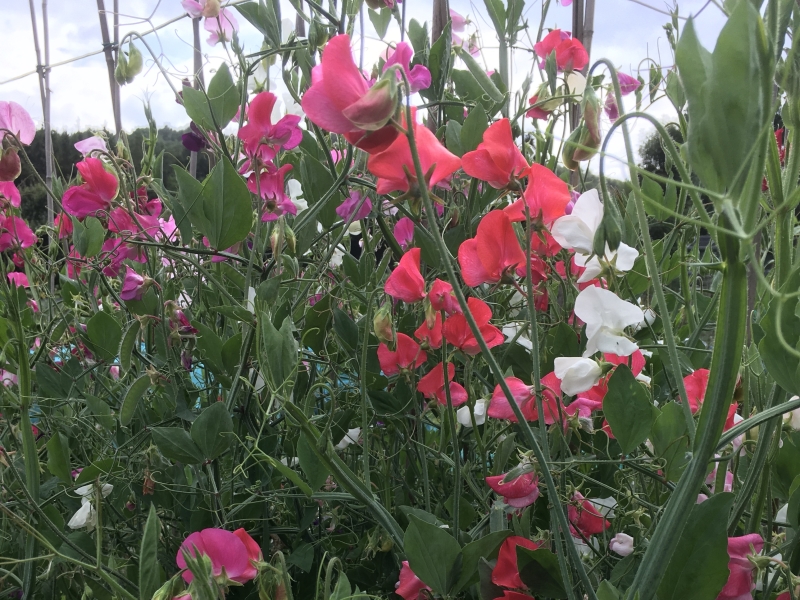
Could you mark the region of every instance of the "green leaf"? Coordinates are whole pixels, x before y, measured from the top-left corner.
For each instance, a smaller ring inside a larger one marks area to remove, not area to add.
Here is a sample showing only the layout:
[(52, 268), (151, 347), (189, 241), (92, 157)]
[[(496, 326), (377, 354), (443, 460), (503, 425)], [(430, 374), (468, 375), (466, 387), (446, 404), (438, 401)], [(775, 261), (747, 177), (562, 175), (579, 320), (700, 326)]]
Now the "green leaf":
[(642, 192), (646, 199), (644, 203), (647, 214), (659, 220), (664, 220), (670, 217), (664, 211), (660, 208), (665, 204), (664, 195), (664, 191), (659, 183), (647, 176), (642, 176)]
[(666, 93), (668, 97), (678, 110), (682, 109), (686, 102), (686, 99), (680, 79), (676, 71), (670, 70), (667, 75), (666, 80)]
[(634, 377), (627, 365), (619, 365), (615, 370), (608, 383), (608, 391), (603, 402), (603, 411), (616, 438), (624, 454), (629, 453), (647, 438), (658, 413), (657, 409), (653, 405), (646, 390)]
[(304, 482), (297, 472), (292, 469), (278, 460), (266, 454), (262, 454), (261, 457), (269, 463), (272, 467), (276, 469), (284, 476), (295, 484), (303, 493), (309, 497), (311, 497), (313, 491), (308, 484)]
[(496, 32), (504, 32), (506, 28), (506, 15), (502, 0), (484, 0), (484, 3), (493, 25)]
[(150, 600), (161, 585), (162, 581), (157, 555), (159, 538), (160, 524), (154, 504), (151, 504), (147, 520), (143, 531), (140, 548), (139, 577), (139, 600)]
[(682, 407), (676, 402), (667, 402), (661, 409), (660, 414), (653, 424), (651, 438), (656, 456), (666, 459), (667, 463), (664, 475), (670, 480), (677, 481), (688, 461), (689, 441), (686, 422)]
[[(800, 368), (800, 360), (786, 349), (780, 341), (781, 335), (788, 346), (796, 350), (800, 349), (800, 319), (796, 314), (797, 296), (790, 296), (787, 300), (782, 302), (780, 296), (776, 296), (771, 300), (766, 314), (759, 323), (765, 334), (758, 346), (763, 361), (770, 376), (774, 378), (777, 384), (792, 395), (798, 394), (800, 390), (800, 378), (798, 372)], [(780, 290), (782, 293), (796, 291), (800, 286), (800, 271), (794, 270)]]
[(715, 600), (729, 576), (728, 566), (729, 558), (727, 550), (727, 522), (734, 494), (722, 493), (713, 496), (704, 502), (694, 506), (676, 548), (666, 569), (657, 595), (660, 600)]
[(214, 131), (218, 128), (223, 130), (235, 115), (238, 109), (241, 98), (238, 86), (234, 82), (227, 64), (223, 62), (211, 80), (206, 93), (200, 90), (196, 90), (188, 86), (184, 86), (182, 91), (184, 106), (189, 117), (198, 125), (205, 130)]
[(273, 390), (277, 391), (288, 381), (293, 381), (297, 368), (299, 348), (292, 332), (292, 317), (285, 317), (279, 330), (275, 328), (269, 319), (263, 319), (262, 324), (262, 332), (264, 344), (266, 351), (267, 373), (273, 385)]
[(69, 461), (69, 450), (68, 441), (63, 434), (56, 432), (48, 441), (46, 445), (48, 454), (47, 466), (50, 473), (68, 484), (72, 482), (71, 471)]
[(73, 241), (76, 250), (83, 258), (91, 258), (98, 254), (102, 248), (106, 231), (101, 222), (97, 219), (93, 217), (87, 217), (82, 223), (73, 217)]
[(115, 420), (112, 414), (112, 410), (106, 402), (94, 396), (85, 393), (85, 400), (89, 412), (97, 421), (103, 427), (110, 432), (113, 432), (115, 428)]
[(796, 476), (789, 490), (789, 500), (787, 508), (787, 520), (791, 527), (796, 530), (800, 527), (800, 476)]
[(368, 9), (369, 18), (381, 40), (385, 37), (391, 18), (391, 10), (385, 7), (377, 11), (371, 9)]
[(557, 557), (550, 550), (544, 549), (531, 550), (517, 545), (517, 557), (519, 574), (521, 579), (528, 587), (533, 594), (559, 599), (568, 597), (561, 575)]
[(221, 351), (221, 355), (224, 367), (230, 376), (234, 377), (240, 364), (241, 350), (243, 339), (242, 333), (238, 333), (224, 342)]
[(509, 530), (503, 530), (490, 533), (481, 538), (467, 544), (463, 547), (462, 552), (463, 561), (461, 575), (452, 592), (454, 596), (479, 580), (478, 567), (481, 558), (491, 560), (495, 558), (504, 540), (513, 533)]
[(339, 339), (350, 352), (355, 352), (359, 345), (359, 334), (358, 327), (350, 316), (339, 308), (333, 308), (333, 329)]
[(297, 455), (300, 466), (309, 482), (310, 486), (312, 490), (318, 490), (326, 481), (330, 474), (322, 462), (318, 460), (315, 454), (311, 448), (305, 435), (301, 433), (297, 445)]
[(121, 342), (119, 351), (120, 371), (120, 376), (126, 375), (130, 368), (132, 354), (141, 326), (140, 321), (134, 320), (130, 324), (123, 337)]
[(451, 24), (448, 22), (445, 26), (441, 35), (431, 47), (428, 60), (428, 69), (430, 70), (432, 83), (428, 91), (424, 96), (433, 101), (436, 101), (442, 98), (447, 82), (450, 70), (452, 60), (451, 55), (452, 45)]
[(330, 293), (326, 295), (312, 306), (308, 307), (305, 312), (303, 332), (301, 337), (303, 346), (311, 348), (315, 353), (320, 354), (323, 350), (329, 322), (332, 317), (332, 313), (330, 309), (331, 299)]
[(76, 487), (93, 481), (99, 477), (113, 473), (117, 473), (123, 471), (123, 466), (118, 462), (110, 458), (96, 461), (83, 469), (74, 482)]
[(429, 44), (429, 37), (427, 27), (427, 21), (421, 25), (416, 19), (411, 19), (408, 28), (408, 37), (416, 54), (425, 54)]
[(260, 2), (247, 2), (236, 5), (236, 8), (242, 16), (256, 28), (267, 40), (272, 47), (276, 48), (280, 47), (282, 39), (280, 26), (281, 22), (280, 15), (276, 15), (274, 6), (269, 2), (258, 1)]
[(605, 580), (600, 583), (596, 592), (598, 600), (621, 600), (621, 594), (609, 581)]
[(151, 429), (152, 437), (153, 441), (161, 453), (167, 458), (174, 461), (189, 464), (198, 464), (203, 462), (203, 454), (186, 431), (178, 427), (156, 427)]
[(498, 89), (486, 73), (482, 66), (464, 49), (459, 49), (458, 52), (460, 57), (464, 62), (468, 69), (480, 86), (494, 103), (502, 103), (505, 98), (504, 94)]
[(310, 208), (318, 210), (317, 219), (323, 227), (330, 228), (338, 218), (335, 210), (341, 199), (338, 192), (330, 195), (320, 207), (316, 206), (332, 188), (334, 180), (330, 172), (321, 162), (309, 155), (304, 155), (301, 160), (300, 167), (304, 197), (308, 202)]
[(104, 311), (99, 311), (87, 322), (87, 334), (91, 344), (91, 348), (98, 357), (105, 360), (113, 359), (117, 354), (119, 348), (122, 335), (121, 328), (118, 322), (110, 315)]
[(228, 434), (233, 433), (233, 422), (229, 412), (224, 402), (214, 402), (208, 408), (204, 409), (191, 426), (191, 438), (200, 450), (205, 458), (209, 460), (215, 459), (231, 446), (232, 441)]
[(449, 594), (448, 583), (449, 576), (461, 555), (461, 547), (449, 532), (434, 525), (427, 523), (412, 515), (409, 519), (410, 523), (404, 535), (404, 546), (411, 570), (426, 584), (435, 592), (444, 595)]
[(124, 426), (129, 425), (132, 419), (139, 401), (150, 386), (150, 377), (147, 375), (142, 375), (131, 384), (126, 393), (120, 409), (120, 423)]
[(445, 133), (446, 146), (449, 151), (460, 157), (464, 154), (461, 144), (461, 138), (462, 124), (453, 119), (447, 122)]
[(460, 136), (461, 147), (464, 153), (475, 150), (482, 141), (484, 133), (489, 125), (486, 113), (481, 106), (475, 106), (469, 113), (464, 122)]

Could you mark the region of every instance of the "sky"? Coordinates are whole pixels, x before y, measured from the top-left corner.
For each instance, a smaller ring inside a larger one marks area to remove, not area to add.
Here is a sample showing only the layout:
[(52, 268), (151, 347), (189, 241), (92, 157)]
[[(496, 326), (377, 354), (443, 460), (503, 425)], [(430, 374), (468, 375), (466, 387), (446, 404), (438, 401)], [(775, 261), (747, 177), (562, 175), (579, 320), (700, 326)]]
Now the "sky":
[[(652, 58), (664, 67), (672, 66), (673, 58), (662, 26), (671, 19), (665, 13), (673, 7), (658, 0), (597, 0), (592, 58), (608, 57), (618, 68), (635, 75), (644, 58)], [(50, 82), (52, 126), (57, 131), (114, 128), (105, 56), (100, 53), (52, 69)], [(178, 19), (145, 38), (176, 85), (192, 70), (192, 27), (178, 0), (119, 0), (121, 36), (130, 31), (142, 33), (170, 21)], [(8, 80), (35, 70), (37, 65), (28, 0), (5, 0), (0, 22), (4, 35), (3, 66), (0, 70), (0, 100), (13, 100), (26, 108), (38, 125), (43, 121), (38, 77), (33, 74), (12, 81)], [(50, 30), (50, 60), (53, 64), (101, 50), (102, 40), (96, 0), (71, 0), (48, 3)], [(149, 99), (157, 125), (181, 128), (188, 126), (188, 119), (152, 59), (139, 43), (138, 48), (145, 54), (145, 70), (134, 82), (122, 88), (122, 126), (128, 130), (145, 124), (143, 102)], [(450, 8), (471, 19), (466, 33), (477, 30), (481, 37), (483, 53), (481, 58), (487, 69), (497, 68), (496, 40), (483, 3), (466, 0), (450, 0)], [(679, 4), (681, 16), (696, 15), (696, 28), (702, 43), (711, 49), (726, 18), (714, 4), (703, 0), (687, 0)], [(206, 41), (208, 34), (201, 28), (202, 49), (207, 79), (227, 55), (222, 45), (210, 46)], [(572, 9), (552, 1), (544, 26), (570, 30)], [(512, 86), (520, 84), (532, 68), (528, 51), (517, 50), (512, 55)], [(247, 52), (257, 51), (261, 45), (261, 35), (236, 12), (240, 25), (240, 38)], [(407, 20), (430, 21), (432, 0), (406, 0)], [(386, 47), (378, 38), (369, 20), (365, 18), (367, 59), (378, 56)], [(532, 29), (532, 39), (539, 24), (542, 0), (526, 0), (524, 13)], [(675, 119), (670, 105), (665, 99), (647, 109), (663, 123)], [(652, 128), (647, 124), (633, 125), (632, 136), (636, 148)], [(625, 177), (625, 169), (622, 163), (610, 159), (607, 169), (612, 176)], [(43, 53), (41, 1), (34, 0), (40, 43)], [(622, 141), (614, 139), (609, 147), (609, 156), (624, 156)], [(393, 20), (385, 41), (399, 41), (399, 26)], [(288, 0), (281, 0), (284, 17), (295, 14)], [(518, 44), (530, 48), (530, 42), (522, 35)], [(113, 9), (113, 0), (105, 0), (107, 11)], [(354, 46), (360, 33), (357, 26)]]

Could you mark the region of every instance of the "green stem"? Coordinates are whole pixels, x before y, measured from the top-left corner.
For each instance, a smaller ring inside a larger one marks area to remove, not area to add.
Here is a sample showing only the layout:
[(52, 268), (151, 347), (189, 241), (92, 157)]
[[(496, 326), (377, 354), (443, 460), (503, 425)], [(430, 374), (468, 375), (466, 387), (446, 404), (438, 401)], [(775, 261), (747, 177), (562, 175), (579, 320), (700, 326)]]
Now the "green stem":
[[(444, 385), (446, 400), (447, 420), (451, 435), (453, 448), (454, 476), (453, 505), (452, 511), (453, 531), (454, 538), (458, 541), (460, 530), (459, 515), (460, 511), (461, 477), (461, 460), (455, 419), (448, 378), (447, 342), (443, 340), (442, 345)], [(444, 309), (441, 313), (442, 324), (446, 317)]]

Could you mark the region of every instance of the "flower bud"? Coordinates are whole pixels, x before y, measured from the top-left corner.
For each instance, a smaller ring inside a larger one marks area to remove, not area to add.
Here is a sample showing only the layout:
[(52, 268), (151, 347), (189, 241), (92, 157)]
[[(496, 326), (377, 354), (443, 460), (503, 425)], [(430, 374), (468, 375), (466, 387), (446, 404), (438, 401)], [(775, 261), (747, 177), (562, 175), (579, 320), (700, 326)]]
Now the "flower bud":
[(599, 129), (599, 118), (601, 109), (598, 98), (591, 86), (587, 86), (585, 90), (582, 105), (585, 129), (574, 155), (574, 159), (578, 161), (583, 161), (588, 160), (596, 154), (600, 146), (601, 141), (601, 137)]
[(284, 237), (287, 249), (291, 255), (295, 256), (296, 252), (296, 236), (294, 232), (288, 225), (284, 224)]
[(202, 11), (202, 16), (206, 18), (218, 18), (220, 11), (220, 0), (206, 0), (206, 3)]
[(397, 104), (397, 92), (396, 77), (393, 70), (387, 71), (389, 77), (385, 76), (357, 101), (343, 110), (342, 114), (358, 128), (369, 131), (374, 131), (380, 129), (386, 125), (395, 113)]
[(382, 306), (376, 313), (373, 319), (373, 330), (379, 341), (390, 344), (394, 342), (394, 334), (390, 311), (386, 306)]
[(4, 182), (13, 181), (21, 174), (21, 163), (16, 147), (8, 147), (0, 153), (0, 181)]

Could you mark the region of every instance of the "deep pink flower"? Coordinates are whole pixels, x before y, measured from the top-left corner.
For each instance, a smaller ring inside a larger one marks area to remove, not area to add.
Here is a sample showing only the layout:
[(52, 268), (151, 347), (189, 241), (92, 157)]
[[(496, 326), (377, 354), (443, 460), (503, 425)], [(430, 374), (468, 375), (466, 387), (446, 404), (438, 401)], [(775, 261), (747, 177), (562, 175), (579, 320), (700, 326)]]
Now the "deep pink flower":
[(392, 271), (385, 284), (385, 292), (394, 298), (410, 303), (422, 300), (425, 296), (425, 283), (420, 271), (420, 263), (421, 249), (413, 248), (403, 255), (396, 268)]
[(684, 384), (686, 391), (692, 414), (695, 414), (700, 408), (703, 402), (707, 387), (710, 373), (709, 369), (698, 369), (684, 378)]
[(29, 281), (25, 273), (19, 272), (11, 272), (7, 274), (7, 276), (10, 282), (19, 287), (29, 288), (30, 286)]
[(534, 49), (537, 55), (545, 62), (548, 55), (555, 51), (556, 64), (559, 70), (564, 70), (568, 71), (573, 70), (579, 71), (585, 67), (589, 59), (588, 53), (580, 41), (571, 37), (570, 33), (555, 29), (550, 32), (543, 40), (534, 45)]
[[(427, 398), (436, 398), (440, 404), (447, 405), (447, 398), (445, 390), (445, 383), (443, 363), (439, 363), (430, 372), (420, 379), (417, 385), (417, 390)], [(453, 363), (448, 363), (448, 374), (447, 378), (452, 407), (456, 407), (465, 403), (468, 398), (467, 392), (463, 386), (453, 380), (455, 373), (455, 367)]]
[(380, 365), (385, 375), (390, 376), (405, 372), (409, 372), (421, 366), (427, 359), (427, 355), (413, 339), (403, 333), (398, 333), (396, 341), (396, 350), (392, 352), (384, 342), (379, 345), (377, 353)]
[(449, 283), (437, 278), (432, 285), (428, 294), (428, 298), (431, 304), (432, 309), (436, 311), (445, 311), (446, 315), (461, 314), (462, 310), (454, 294), (452, 285)]
[[(215, 578), (220, 577), (224, 569), (226, 577), (230, 580), (240, 583), (245, 583), (255, 578), (258, 573), (257, 568), (251, 563), (261, 561), (261, 551), (257, 543), (242, 529), (232, 532), (215, 528), (211, 528), (190, 534), (182, 544), (176, 557), (176, 562), (179, 568), (186, 569), (186, 563), (182, 553), (185, 549), (191, 556), (204, 555), (208, 556), (212, 563), (212, 573)], [(187, 570), (181, 574), (185, 581), (190, 584), (193, 579), (193, 574)]]
[(728, 547), (729, 561), (728, 565), (729, 577), (725, 585), (716, 600), (746, 600), (752, 598), (752, 592), (755, 588), (753, 573), (756, 566), (748, 560), (748, 555), (762, 553), (764, 542), (760, 534), (753, 533), (744, 536), (728, 538)]
[(285, 174), (292, 169), (292, 164), (286, 164), (277, 169), (272, 163), (266, 163), (259, 175), (257, 184), (255, 171), (248, 177), (247, 186), (252, 193), (259, 194), (265, 200), (262, 221), (273, 221), (283, 214), (297, 215), (297, 208), (285, 191)]
[(408, 561), (403, 561), (401, 570), (399, 576), (399, 580), (396, 585), (395, 593), (400, 596), (405, 600), (417, 600), (421, 591), (431, 589), (417, 577), (411, 569)]
[[(507, 398), (499, 383), (495, 388), (491, 398), (489, 407), (487, 411), (487, 416), (493, 418), (509, 420), (516, 422), (516, 417)], [(506, 377), (505, 381), (511, 392), (512, 397), (523, 413), (523, 416), (527, 417), (525, 409), (534, 397), (533, 387), (527, 385), (521, 380), (515, 377)]]
[(0, 205), (7, 203), (14, 207), (19, 208), (21, 204), (21, 195), (18, 189), (14, 183), (10, 181), (6, 182), (4, 181), (0, 181)]
[(245, 152), (250, 156), (259, 156), (263, 162), (272, 160), (281, 148), (288, 150), (296, 147), (302, 139), (302, 131), (298, 126), (300, 116), (287, 114), (276, 123), (272, 125), (272, 113), (277, 97), (272, 92), (262, 92), (257, 94), (247, 107), (247, 123), (241, 127), (237, 135), (244, 143)]
[(117, 233), (124, 237), (139, 237), (154, 236), (160, 229), (159, 220), (156, 216), (137, 214), (133, 215), (122, 207), (118, 207), (109, 212), (108, 223), (108, 230), (114, 233)]
[(636, 78), (623, 72), (618, 72), (617, 75), (620, 87), (621, 95), (625, 96), (636, 91), (642, 83)]
[(409, 217), (403, 217), (397, 221), (393, 232), (396, 240), (403, 250), (407, 250), (413, 241), (414, 233), (414, 223)]
[(361, 206), (358, 211), (352, 218), (352, 221), (357, 221), (366, 218), (372, 210), (372, 204), (368, 196), (361, 204), (362, 194), (354, 189), (349, 195), (335, 211), (342, 219), (347, 220), (354, 212), (360, 202)]
[[(405, 42), (398, 43), (394, 52), (390, 55), (383, 68), (384, 73), (393, 65), (399, 65), (405, 73), (409, 83), (411, 93), (426, 89), (431, 85), (431, 75), (429, 70), (423, 65), (416, 65), (412, 68), (409, 68), (414, 55), (414, 52), (410, 45)], [(398, 79), (402, 78), (398, 72)]]
[(111, 237), (104, 242), (101, 251), (100, 257), (109, 263), (102, 270), (103, 274), (109, 277), (116, 277), (121, 270), (122, 264), (125, 260), (130, 260), (141, 263), (146, 263), (146, 255), (140, 246), (130, 243), (126, 243), (123, 239), (116, 237)]
[(232, 40), (233, 33), (239, 30), (238, 22), (233, 15), (233, 12), (225, 8), (219, 11), (218, 17), (206, 18), (204, 23), (204, 27), (210, 34), (207, 40), (208, 44), (213, 46), (221, 41), (226, 42)]
[(119, 186), (116, 176), (105, 169), (103, 163), (99, 159), (89, 157), (76, 164), (84, 183), (70, 188), (63, 194), (62, 205), (65, 212), (76, 217), (81, 220), (88, 216), (100, 212), (106, 211), (110, 208), (111, 202), (117, 195)]
[(120, 293), (120, 298), (125, 301), (136, 300), (141, 300), (148, 287), (145, 279), (134, 270), (129, 267), (126, 267), (126, 272), (123, 283), (122, 289)]
[(540, 494), (538, 486), (538, 478), (535, 473), (531, 472), (522, 475), (506, 483), (502, 483), (506, 474), (486, 477), (485, 480), (488, 486), (499, 495), (503, 496), (503, 501), (510, 506), (517, 508), (524, 508), (534, 503), (538, 498)]
[(0, 216), (0, 251), (5, 251), (14, 248), (27, 248), (33, 245), (37, 242), (37, 237), (27, 224), (22, 218), (15, 216)]
[(0, 101), (0, 141), (2, 141), (5, 135), (4, 129), (8, 130), (14, 134), (22, 144), (27, 145), (31, 144), (35, 136), (35, 126), (32, 119), (29, 114), (22, 106), (15, 102), (11, 101)]

